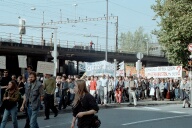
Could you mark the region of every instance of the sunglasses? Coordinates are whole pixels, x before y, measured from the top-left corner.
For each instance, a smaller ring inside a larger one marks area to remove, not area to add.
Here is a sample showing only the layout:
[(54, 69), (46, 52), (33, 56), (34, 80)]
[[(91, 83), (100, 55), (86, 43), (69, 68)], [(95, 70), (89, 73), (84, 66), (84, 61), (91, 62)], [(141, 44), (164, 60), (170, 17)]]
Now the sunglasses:
[(5, 72), (3, 73), (7, 73), (9, 72)]

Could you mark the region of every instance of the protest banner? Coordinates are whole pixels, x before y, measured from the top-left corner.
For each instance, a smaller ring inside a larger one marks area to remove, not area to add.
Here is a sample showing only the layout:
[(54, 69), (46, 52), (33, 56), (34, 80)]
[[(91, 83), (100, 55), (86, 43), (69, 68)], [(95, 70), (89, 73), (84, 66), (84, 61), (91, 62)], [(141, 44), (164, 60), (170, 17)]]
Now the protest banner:
[(97, 61), (99, 62), (94, 62), (90, 63), (86, 62), (85, 65), (86, 75), (89, 76), (93, 75), (95, 76), (99, 76), (103, 74), (109, 75), (111, 76), (115, 75), (114, 74), (115, 67), (114, 69), (114, 64), (104, 61)]
[(0, 69), (6, 69), (6, 56), (0, 56)]
[(49, 74), (54, 75), (54, 68), (55, 70), (54, 65), (55, 67), (54, 63), (50, 62), (48, 62), (38, 61), (37, 66), (37, 73)]
[(151, 77), (156, 78), (173, 78), (182, 77), (182, 66), (164, 66), (160, 67), (151, 67), (145, 68), (145, 76), (149, 78)]
[(25, 55), (18, 55), (19, 68), (27, 68), (27, 56)]

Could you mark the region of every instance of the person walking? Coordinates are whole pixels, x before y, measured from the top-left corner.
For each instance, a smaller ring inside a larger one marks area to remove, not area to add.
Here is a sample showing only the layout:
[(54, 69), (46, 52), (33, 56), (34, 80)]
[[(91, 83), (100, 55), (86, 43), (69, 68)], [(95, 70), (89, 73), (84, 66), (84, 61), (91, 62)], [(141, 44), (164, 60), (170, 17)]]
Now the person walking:
[(98, 112), (99, 108), (95, 99), (88, 91), (86, 87), (86, 84), (84, 80), (79, 80), (75, 81), (75, 86), (74, 90), (75, 94), (75, 98), (72, 105), (73, 115), (71, 126), (71, 128), (75, 128), (75, 124), (76, 120), (78, 120), (77, 123), (78, 128), (92, 128), (91, 124), (94, 114)]
[(133, 76), (130, 76), (129, 79), (129, 101), (131, 105), (132, 99), (133, 96), (134, 106), (135, 108), (137, 104), (136, 93), (135, 92), (136, 88), (136, 84), (134, 80), (133, 81)]
[(187, 102), (189, 109), (191, 104), (189, 102), (190, 86), (189, 83), (188, 84), (186, 79), (184, 79), (183, 82), (182, 88), (181, 88), (183, 91), (183, 108), (185, 108), (185, 105)]
[(60, 89), (62, 93), (61, 94), (59, 106), (59, 110), (61, 110), (62, 105), (64, 110), (67, 106), (68, 98), (68, 96), (69, 84), (67, 80), (67, 77), (66, 76), (62, 76), (62, 79)]
[(114, 102), (115, 97), (114, 96), (114, 78), (112, 77), (109, 78), (108, 87), (108, 99), (109, 99), (108, 103), (110, 103)]
[(165, 87), (164, 83), (164, 79), (161, 79), (161, 81), (159, 85), (160, 93), (160, 100), (164, 100), (164, 87)]
[(55, 118), (58, 114), (58, 111), (56, 107), (54, 105), (54, 94), (56, 87), (56, 81), (53, 77), (52, 78), (50, 74), (46, 74), (46, 78), (48, 78), (44, 81), (43, 85), (44, 85), (45, 94), (44, 98), (45, 110), (45, 116), (46, 116), (44, 120), (48, 120), (49, 118), (50, 113), (50, 109), (54, 112), (54, 116)]
[(90, 85), (90, 93), (94, 98), (96, 95), (96, 88), (97, 84), (94, 78), (94, 76), (91, 76)]
[(5, 92), (3, 98), (3, 104), (5, 107), (5, 108), (2, 121), (1, 124), (1, 128), (5, 128), (9, 115), (11, 114), (13, 124), (13, 128), (18, 128), (17, 115), (17, 103), (19, 99), (20, 96), (19, 91), (17, 87), (17, 85), (15, 81), (11, 81), (8, 83), (8, 87)]
[(101, 93), (100, 89), (101, 85), (101, 80), (100, 82), (98, 75), (96, 78), (95, 76), (96, 85), (97, 83), (96, 90), (96, 100), (99, 105), (101, 102)]
[(100, 78), (101, 83), (100, 90), (102, 93), (103, 91), (103, 95), (101, 97), (101, 101), (102, 103), (101, 104), (105, 103), (103, 104), (106, 105), (107, 103), (107, 92), (108, 80), (105, 75), (104, 73), (102, 76), (102, 78)]
[[(1, 98), (0, 99), (2, 100), (4, 94), (7, 87), (8, 87), (8, 83), (12, 80), (10, 76), (9, 77), (9, 73), (8, 70), (5, 69), (3, 73), (4, 74), (2, 78), (1, 79), (0, 84), (1, 82), (1, 96), (0, 94)], [(3, 108), (2, 111), (4, 110)], [(0, 102), (0, 104), (1, 104), (1, 103)]]
[(24, 106), (28, 107), (27, 108), (27, 112), (29, 117), (30, 123), (30, 128), (39, 128), (37, 120), (38, 113), (40, 109), (41, 103), (42, 99), (43, 101), (44, 95), (44, 91), (43, 86), (41, 82), (36, 80), (36, 72), (33, 71), (29, 73), (29, 83), (25, 83), (29, 85), (28, 86), (26, 85), (25, 95), (24, 96), (24, 100), (22, 105), (20, 109), (22, 111), (24, 110)]

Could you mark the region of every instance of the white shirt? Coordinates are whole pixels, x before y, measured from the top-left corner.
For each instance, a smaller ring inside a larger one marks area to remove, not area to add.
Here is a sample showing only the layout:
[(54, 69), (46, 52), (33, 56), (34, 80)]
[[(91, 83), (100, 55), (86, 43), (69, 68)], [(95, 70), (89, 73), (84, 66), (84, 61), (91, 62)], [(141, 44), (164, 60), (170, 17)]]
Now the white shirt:
[(101, 86), (106, 87), (108, 84), (108, 79), (106, 78), (100, 78), (101, 84)]

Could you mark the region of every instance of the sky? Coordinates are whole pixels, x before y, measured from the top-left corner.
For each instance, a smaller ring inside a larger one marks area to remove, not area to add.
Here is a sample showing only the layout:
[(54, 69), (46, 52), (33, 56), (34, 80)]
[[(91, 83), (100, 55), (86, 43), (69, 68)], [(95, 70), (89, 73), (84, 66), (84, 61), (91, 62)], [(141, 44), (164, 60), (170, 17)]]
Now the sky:
[[(0, 0), (0, 37), (6, 39), (10, 38), (14, 40), (19, 42), (19, 28), (11, 26), (1, 26), (1, 24), (19, 24), (19, 17), (25, 20), (27, 25), (36, 26), (40, 27), (43, 22), (46, 23), (53, 21), (53, 22), (60, 21), (67, 21), (67, 19), (71, 20), (95, 18), (104, 17), (107, 11), (106, 6), (106, 0)], [(113, 16), (118, 17), (118, 34), (130, 31), (135, 32), (139, 27), (143, 27), (146, 33), (151, 34), (151, 31), (157, 28), (157, 24), (156, 21), (152, 20), (155, 14), (151, 8), (151, 5), (155, 4), (155, 0), (109, 0), (108, 4), (109, 6), (108, 12), (111, 17)], [(50, 25), (45, 25), (48, 27), (57, 27), (57, 40), (60, 45), (67, 47), (72, 47), (75, 45), (79, 45), (88, 46), (91, 40), (98, 49), (104, 49), (106, 45), (106, 20), (99, 20), (97, 21), (91, 21), (75, 23), (58, 24)], [(23, 40), (28, 41), (24, 43), (41, 44), (41, 37), (42, 33), (41, 28), (26, 27), (26, 35), (23, 35)], [(109, 51), (114, 49), (115, 45), (116, 19), (110, 19), (108, 23), (108, 47)], [(43, 32), (46, 43), (51, 43), (52, 34), (56, 32), (52, 29), (45, 28)], [(152, 41), (154, 42), (156, 41), (156, 37), (154, 35)]]

